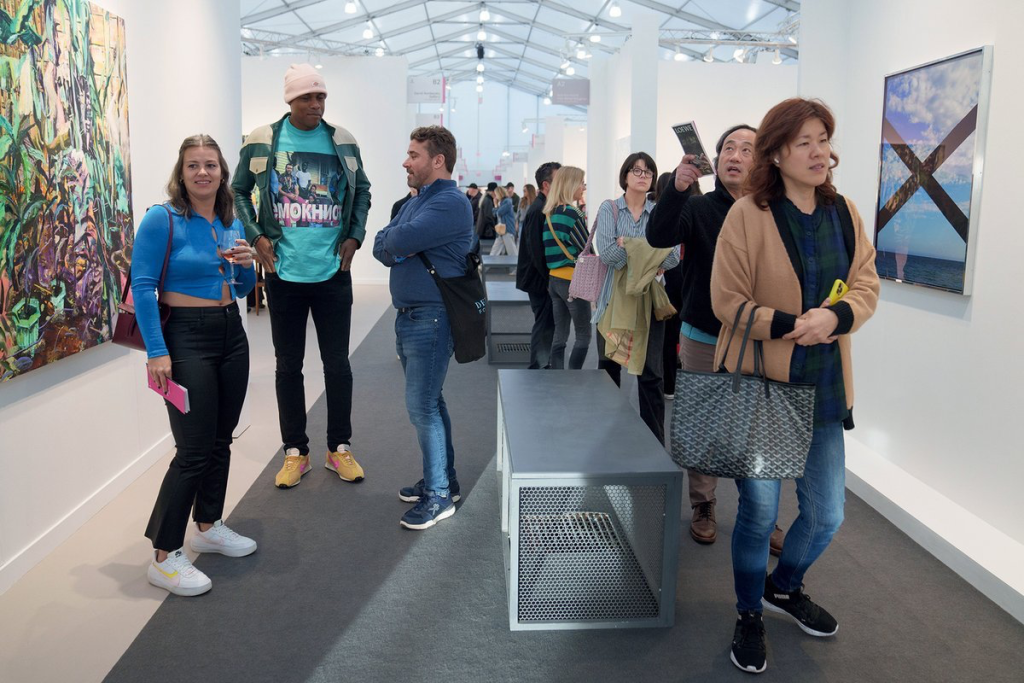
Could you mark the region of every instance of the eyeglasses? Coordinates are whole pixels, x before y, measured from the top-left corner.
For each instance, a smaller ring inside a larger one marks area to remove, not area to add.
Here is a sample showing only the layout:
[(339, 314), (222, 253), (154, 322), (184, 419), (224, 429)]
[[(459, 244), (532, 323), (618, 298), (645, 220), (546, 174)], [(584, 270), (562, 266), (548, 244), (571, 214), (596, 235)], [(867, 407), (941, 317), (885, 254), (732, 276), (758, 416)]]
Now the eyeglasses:
[(634, 167), (630, 170), (634, 176), (644, 178), (652, 178), (654, 174), (653, 170), (647, 169), (642, 169), (638, 167)]

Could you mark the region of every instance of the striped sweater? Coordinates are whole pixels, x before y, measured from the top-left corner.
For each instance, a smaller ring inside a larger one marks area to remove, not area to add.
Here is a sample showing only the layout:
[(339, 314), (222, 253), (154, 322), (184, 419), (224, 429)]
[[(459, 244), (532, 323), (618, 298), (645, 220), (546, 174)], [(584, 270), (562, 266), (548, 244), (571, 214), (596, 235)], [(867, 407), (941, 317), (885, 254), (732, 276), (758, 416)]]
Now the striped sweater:
[[(571, 270), (579, 253), (583, 250), (589, 235), (585, 215), (572, 205), (560, 205), (546, 218), (543, 234), (544, 251), (546, 264), (551, 275), (565, 279), (571, 279)], [(566, 250), (572, 258), (566, 257)], [(559, 240), (565, 251), (558, 245)], [(554, 235), (557, 235), (557, 242)]]

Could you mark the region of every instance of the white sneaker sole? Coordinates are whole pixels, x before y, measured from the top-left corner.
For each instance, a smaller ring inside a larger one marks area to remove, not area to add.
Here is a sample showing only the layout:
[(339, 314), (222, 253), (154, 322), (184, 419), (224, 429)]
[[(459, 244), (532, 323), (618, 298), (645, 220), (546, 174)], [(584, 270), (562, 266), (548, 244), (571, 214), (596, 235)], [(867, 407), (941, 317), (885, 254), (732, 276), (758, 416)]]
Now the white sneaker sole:
[(203, 594), (211, 590), (212, 586), (212, 582), (196, 587), (184, 587), (176, 586), (160, 581), (147, 573), (148, 582), (154, 586), (166, 590), (172, 594), (184, 597), (191, 597)]
[(745, 667), (739, 664), (735, 657), (734, 653), (730, 652), (730, 658), (732, 662), (736, 667), (745, 672), (758, 674), (764, 672), (767, 666), (767, 661), (759, 669), (754, 667)]
[(833, 632), (829, 633), (817, 631), (808, 627), (795, 617), (783, 609), (774, 605), (762, 597), (762, 604), (764, 608), (777, 613), (785, 615), (791, 619), (806, 633), (812, 636), (819, 637), (827, 637), (834, 636), (838, 631), (838, 624)]
[(419, 525), (407, 523), (404, 519), (400, 520), (400, 525), (406, 528), (416, 530), (421, 530), (429, 528), (433, 526), (442, 520), (454, 516), (456, 508), (453, 504), (452, 506), (432, 520), (430, 520)]
[(251, 546), (247, 546), (239, 548), (231, 548), (214, 544), (199, 540), (195, 535), (190, 541), (190, 546), (192, 550), (198, 553), (216, 553), (231, 557), (242, 557), (250, 555), (257, 551), (257, 545), (254, 541)]
[[(403, 496), (400, 492), (398, 498), (403, 502), (412, 503), (417, 503), (421, 500), (419, 496)], [(461, 494), (452, 494), (451, 498), (453, 503), (458, 503), (461, 499)]]
[(356, 483), (360, 482), (364, 480), (364, 476), (357, 477), (353, 479), (349, 479), (341, 475), (341, 473), (334, 467), (330, 463), (326, 463), (325, 468), (329, 470), (338, 474), (339, 478), (345, 481), (349, 482)]

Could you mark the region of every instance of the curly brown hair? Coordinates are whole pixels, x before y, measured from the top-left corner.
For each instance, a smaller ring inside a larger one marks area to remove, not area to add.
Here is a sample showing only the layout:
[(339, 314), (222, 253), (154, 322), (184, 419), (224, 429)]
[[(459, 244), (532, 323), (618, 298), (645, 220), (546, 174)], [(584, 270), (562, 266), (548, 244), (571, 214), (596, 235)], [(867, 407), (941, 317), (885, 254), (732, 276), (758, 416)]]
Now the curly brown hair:
[(181, 144), (176, 162), (166, 188), (170, 205), (187, 218), (192, 218), (193, 208), (182, 180), (184, 155), (187, 150), (196, 147), (207, 147), (216, 151), (222, 176), (215, 199), (214, 212), (226, 228), (234, 222), (234, 196), (230, 184), (230, 170), (219, 146), (213, 138), (204, 134), (197, 134), (186, 138)]
[[(758, 129), (755, 141), (754, 162), (746, 183), (746, 191), (760, 209), (767, 210), (770, 202), (785, 196), (785, 188), (780, 170), (773, 162), (773, 158), (779, 155), (782, 149), (796, 138), (803, 124), (809, 119), (819, 119), (824, 126), (830, 142), (835, 132), (835, 119), (829, 107), (819, 99), (791, 98), (777, 104), (765, 116)], [(834, 204), (837, 193), (833, 180), (832, 170), (838, 165), (839, 159), (834, 150), (830, 150), (831, 166), (824, 182), (815, 189), (818, 200), (825, 204)]]

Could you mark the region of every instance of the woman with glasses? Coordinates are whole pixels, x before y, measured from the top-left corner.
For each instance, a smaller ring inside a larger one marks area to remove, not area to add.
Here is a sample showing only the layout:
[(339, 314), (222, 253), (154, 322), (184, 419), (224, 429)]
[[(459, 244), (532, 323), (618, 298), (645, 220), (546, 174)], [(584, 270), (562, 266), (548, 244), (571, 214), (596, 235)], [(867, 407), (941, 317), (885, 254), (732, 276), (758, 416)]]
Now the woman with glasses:
[(545, 220), (543, 234), (544, 253), (549, 275), (549, 290), (555, 327), (550, 358), (550, 368), (564, 369), (564, 354), (568, 339), (570, 319), (575, 331), (575, 339), (569, 362), (569, 369), (581, 369), (588, 353), (591, 332), (590, 305), (586, 300), (569, 298), (569, 287), (578, 255), (584, 249), (589, 234), (585, 214), (575, 207), (583, 196), (585, 189), (583, 169), (563, 165), (555, 176), (543, 210)]
[[(647, 248), (641, 252), (634, 252), (634, 258), (644, 258), (652, 248), (646, 245), (645, 231), (649, 217), (655, 205), (648, 197), (657, 173), (657, 167), (652, 157), (643, 151), (628, 155), (619, 171), (619, 183), (624, 192), (618, 199), (604, 201), (597, 212), (594, 244), (602, 261), (610, 267), (592, 321), (598, 323), (611, 298), (613, 273), (630, 265), (630, 257), (625, 246), (625, 239), (639, 239)], [(664, 443), (665, 396), (664, 391), (664, 362), (663, 349), (665, 334), (665, 322), (657, 320), (652, 309), (643, 370), (638, 379), (638, 394), (641, 417), (658, 439)], [(604, 335), (597, 331), (598, 367), (605, 370), (618, 386), (621, 376), (621, 364), (606, 358)], [(679, 251), (674, 247), (661, 264), (658, 272), (658, 276), (679, 264)]]

